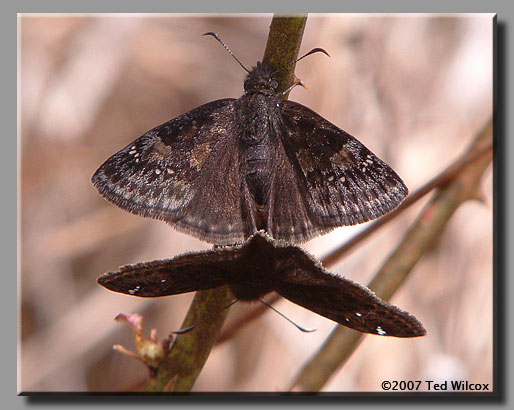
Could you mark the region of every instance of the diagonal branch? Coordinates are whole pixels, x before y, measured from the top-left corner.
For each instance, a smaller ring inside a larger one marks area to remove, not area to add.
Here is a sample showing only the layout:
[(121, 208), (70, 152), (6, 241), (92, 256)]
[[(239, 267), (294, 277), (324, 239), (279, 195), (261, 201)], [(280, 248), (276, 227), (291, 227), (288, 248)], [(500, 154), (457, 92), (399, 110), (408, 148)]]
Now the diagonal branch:
[[(462, 203), (471, 199), (476, 199), (482, 177), (492, 161), (492, 146), (492, 122), (491, 120), (475, 139), (466, 154), (473, 155), (486, 149), (488, 153), (480, 157), (467, 167), (448, 184), (434, 195), (433, 199), (428, 203), (397, 248), (387, 260), (368, 286), (380, 297), (388, 301), (406, 279), (408, 275), (427, 250), (431, 249), (435, 241), (439, 239), (451, 217)], [(341, 326), (337, 326), (318, 352), (304, 367), (291, 385), (291, 391), (311, 392), (320, 390), (334, 373), (343, 365), (355, 350), (362, 339), (362, 334)]]

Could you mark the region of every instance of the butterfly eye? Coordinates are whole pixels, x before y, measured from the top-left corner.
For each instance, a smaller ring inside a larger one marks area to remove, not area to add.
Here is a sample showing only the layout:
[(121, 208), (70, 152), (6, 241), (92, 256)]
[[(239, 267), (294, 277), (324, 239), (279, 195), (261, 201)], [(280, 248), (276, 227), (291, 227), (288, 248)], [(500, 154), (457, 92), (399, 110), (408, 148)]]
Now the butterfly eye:
[(278, 87), (278, 82), (276, 80), (272, 79), (271, 78), (270, 84), (272, 88), (276, 90)]

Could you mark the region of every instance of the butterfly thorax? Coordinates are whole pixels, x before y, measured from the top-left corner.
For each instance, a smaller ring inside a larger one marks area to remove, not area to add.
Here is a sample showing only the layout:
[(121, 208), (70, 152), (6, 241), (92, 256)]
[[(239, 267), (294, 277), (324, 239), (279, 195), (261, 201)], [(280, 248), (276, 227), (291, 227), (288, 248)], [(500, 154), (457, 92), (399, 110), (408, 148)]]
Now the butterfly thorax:
[(262, 275), (263, 271), (259, 269), (255, 273), (253, 267), (245, 268), (244, 276), (242, 274), (240, 281), (234, 281), (229, 283), (229, 286), (233, 294), (241, 301), (255, 301), (276, 289), (277, 280), (275, 278)]
[(263, 237), (255, 237), (251, 247), (245, 248), (245, 252), (235, 264), (237, 268), (226, 270), (230, 272), (231, 278), (229, 285), (232, 291), (237, 298), (244, 301), (250, 301), (257, 300), (275, 289), (282, 278), (284, 271), (277, 266), (283, 264), (285, 260), (282, 249), (273, 248)]
[(278, 86), (278, 82), (273, 78), (269, 69), (258, 62), (256, 66), (250, 72), (246, 78), (244, 84), (245, 95), (256, 93), (258, 93), (269, 96), (275, 96)]

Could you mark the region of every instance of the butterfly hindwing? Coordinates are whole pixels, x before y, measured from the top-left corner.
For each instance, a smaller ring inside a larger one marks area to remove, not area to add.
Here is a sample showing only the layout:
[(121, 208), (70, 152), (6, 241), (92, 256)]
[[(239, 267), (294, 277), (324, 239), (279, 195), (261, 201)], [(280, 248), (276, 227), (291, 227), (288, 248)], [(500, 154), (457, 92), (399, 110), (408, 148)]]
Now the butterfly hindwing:
[(278, 240), (284, 240), (292, 242), (303, 242), (316, 235), (329, 231), (319, 224), (303, 196), (296, 172), (286, 154), (283, 145), (278, 144), (273, 154), (275, 177), (272, 179), (270, 201), (268, 211), (268, 222), (267, 229), (271, 236)]

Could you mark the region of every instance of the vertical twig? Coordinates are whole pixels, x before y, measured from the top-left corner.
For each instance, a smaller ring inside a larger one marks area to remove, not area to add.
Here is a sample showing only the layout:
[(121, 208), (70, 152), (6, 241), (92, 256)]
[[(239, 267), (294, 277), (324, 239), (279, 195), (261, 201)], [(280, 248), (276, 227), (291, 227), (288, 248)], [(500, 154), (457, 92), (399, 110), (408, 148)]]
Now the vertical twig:
[[(228, 308), (205, 323), (186, 334), (177, 336), (166, 358), (160, 365), (155, 380), (149, 380), (143, 390), (149, 392), (163, 391), (170, 381), (175, 377), (174, 392), (185, 392), (190, 391), (206, 361), (226, 317)], [(196, 292), (195, 296), (181, 328), (187, 328), (199, 322), (206, 317), (228, 305), (234, 297), (227, 286)]]
[[(167, 357), (161, 364), (158, 370), (156, 379), (148, 382), (143, 390), (155, 392), (162, 391), (174, 378), (174, 392), (187, 392), (191, 390), (212, 349), (227, 314), (228, 309), (216, 317), (187, 334), (178, 336)], [(274, 16), (271, 24), (266, 48), (262, 62), (277, 71), (279, 90), (284, 90), (292, 84), (294, 76), (294, 62), (297, 58), (307, 17), (305, 15), (288, 17)], [(182, 326), (184, 328), (199, 322), (205, 317), (229, 304), (235, 298), (227, 287), (222, 287), (206, 291), (197, 292)]]
[[(297, 60), (307, 18), (307, 15), (287, 16), (279, 16), (275, 15), (272, 20), (266, 47), (263, 58), (262, 63), (276, 71), (275, 77), (279, 84), (277, 92), (282, 92), (292, 85), (294, 78), (295, 61)], [(286, 95), (283, 99), (287, 99)]]

